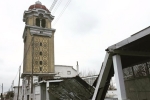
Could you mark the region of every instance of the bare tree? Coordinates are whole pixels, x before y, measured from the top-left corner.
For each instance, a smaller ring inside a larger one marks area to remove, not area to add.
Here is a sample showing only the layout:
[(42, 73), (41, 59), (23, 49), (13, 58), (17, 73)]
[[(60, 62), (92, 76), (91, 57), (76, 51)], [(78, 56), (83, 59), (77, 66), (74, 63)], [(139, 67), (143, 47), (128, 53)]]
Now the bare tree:
[(81, 77), (85, 77), (89, 76), (98, 75), (98, 72), (97, 74), (95, 70), (91, 70), (85, 71), (87, 70), (80, 72), (79, 75)]
[(94, 82), (98, 76), (99, 75), (95, 73), (97, 72), (93, 70), (94, 71), (91, 70), (89, 71), (84, 71), (80, 72), (79, 76), (86, 82), (90, 85), (92, 86)]
[(116, 90), (116, 86), (115, 88), (114, 83), (112, 79), (111, 79), (108, 90)]

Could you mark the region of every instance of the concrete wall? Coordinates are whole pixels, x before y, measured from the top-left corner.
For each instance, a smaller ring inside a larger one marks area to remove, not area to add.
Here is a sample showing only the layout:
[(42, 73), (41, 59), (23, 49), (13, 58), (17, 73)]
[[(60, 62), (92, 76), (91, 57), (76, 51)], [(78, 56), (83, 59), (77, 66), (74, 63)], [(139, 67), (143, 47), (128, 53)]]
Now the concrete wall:
[[(14, 96), (13, 100), (17, 100), (18, 92), (18, 86), (15, 86), (14, 89)], [(19, 100), (22, 100), (22, 87), (19, 87)]]
[(29, 77), (24, 77), (22, 81), (22, 98), (23, 96), (24, 100), (27, 100), (27, 96), (29, 95), (29, 100), (30, 98), (31, 90), (30, 92), (31, 86), (31, 80), (27, 78)]
[(41, 100), (41, 87), (39, 86), (35, 86), (34, 99), (35, 100)]
[(115, 98), (119, 97), (117, 95), (117, 90), (108, 90), (106, 94), (106, 97)]
[(147, 61), (137, 62), (137, 63), (131, 66), (127, 67), (123, 69), (124, 77), (125, 88), (126, 90), (127, 98), (131, 100), (150, 100), (150, 62), (149, 60)]
[[(28, 95), (29, 96), (29, 100), (31, 100), (31, 94), (30, 96), (31, 92), (31, 79), (28, 80), (28, 77), (24, 77), (22, 81), (22, 94), (23, 100), (27, 100)], [(41, 100), (41, 88), (40, 84), (36, 84), (36, 86), (34, 83), (33, 88), (33, 100)], [(29, 82), (29, 83), (28, 84), (28, 82)]]
[(131, 100), (150, 100), (150, 78), (142, 78), (140, 79), (136, 79), (125, 81), (126, 91), (127, 97)]

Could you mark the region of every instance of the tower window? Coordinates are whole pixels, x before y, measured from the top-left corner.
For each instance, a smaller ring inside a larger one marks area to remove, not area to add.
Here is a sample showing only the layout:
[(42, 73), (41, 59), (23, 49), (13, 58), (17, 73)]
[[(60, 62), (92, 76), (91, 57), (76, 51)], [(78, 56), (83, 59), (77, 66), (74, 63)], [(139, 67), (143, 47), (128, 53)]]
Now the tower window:
[(42, 52), (40, 52), (40, 55), (42, 55)]
[(40, 19), (38, 18), (36, 18), (36, 26), (39, 26), (40, 28)]
[(42, 65), (42, 61), (40, 61), (40, 65)]
[(40, 67), (40, 71), (42, 71), (42, 67)]
[(42, 19), (42, 27), (45, 28), (46, 24), (46, 23), (45, 19)]
[(40, 31), (40, 35), (41, 34), (44, 32)]
[(27, 100), (29, 100), (29, 95), (27, 95)]
[(40, 46), (42, 46), (42, 43), (40, 41)]

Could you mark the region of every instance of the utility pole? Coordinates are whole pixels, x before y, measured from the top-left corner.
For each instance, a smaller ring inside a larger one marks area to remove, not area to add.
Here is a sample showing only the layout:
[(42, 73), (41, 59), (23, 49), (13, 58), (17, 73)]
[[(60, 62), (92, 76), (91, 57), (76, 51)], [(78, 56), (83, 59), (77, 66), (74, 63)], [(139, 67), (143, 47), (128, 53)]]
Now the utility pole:
[(77, 63), (77, 73), (79, 76), (79, 69), (78, 60)]
[(19, 93), (20, 81), (20, 75), (21, 65), (19, 68), (19, 76), (18, 87), (18, 91), (17, 100), (19, 100)]
[(10, 88), (9, 90), (9, 100), (10, 98)]
[(2, 88), (1, 99), (3, 100), (3, 82), (2, 84)]
[(14, 79), (12, 82), (11, 91), (13, 91), (14, 83)]
[(31, 96), (32, 94), (31, 100), (33, 100), (33, 55), (34, 51), (33, 53), (34, 49), (34, 38), (33, 36), (31, 41), (32, 43), (32, 64), (31, 77)]
[(3, 82), (2, 84), (2, 95), (3, 93)]

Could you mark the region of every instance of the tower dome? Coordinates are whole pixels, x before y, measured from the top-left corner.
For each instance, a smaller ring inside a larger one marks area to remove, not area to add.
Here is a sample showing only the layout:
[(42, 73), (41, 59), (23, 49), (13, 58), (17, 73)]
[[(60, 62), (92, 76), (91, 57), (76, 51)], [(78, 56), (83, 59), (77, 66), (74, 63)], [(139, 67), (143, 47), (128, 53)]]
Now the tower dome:
[(32, 5), (28, 8), (28, 10), (37, 9), (42, 9), (47, 11), (50, 12), (47, 8), (43, 5), (42, 4), (40, 1), (36, 1), (38, 2), (34, 2), (36, 3)]

